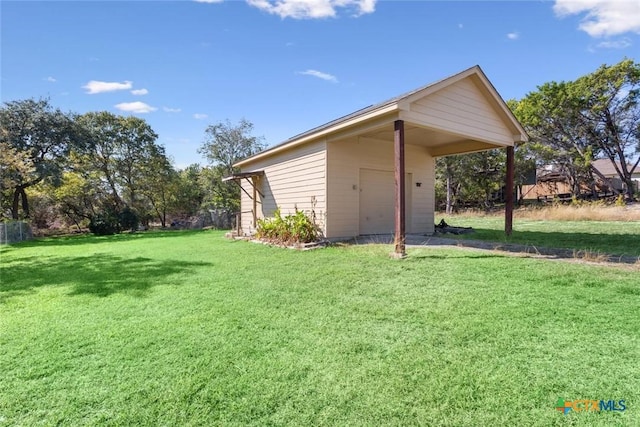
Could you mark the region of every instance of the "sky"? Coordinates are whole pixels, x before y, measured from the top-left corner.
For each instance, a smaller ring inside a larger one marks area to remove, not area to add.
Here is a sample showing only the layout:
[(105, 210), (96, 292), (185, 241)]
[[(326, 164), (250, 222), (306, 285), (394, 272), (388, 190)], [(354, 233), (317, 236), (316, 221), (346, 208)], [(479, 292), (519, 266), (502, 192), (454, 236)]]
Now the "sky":
[(334, 119), (449, 76), (478, 64), (505, 100), (522, 98), (546, 82), (577, 79), (604, 64), (613, 65), (626, 58), (640, 61), (640, 0), (466, 1), (295, 0), (121, 1), (0, 1), (0, 102), (47, 97), (53, 106), (74, 113), (105, 111), (144, 118), (154, 130), (177, 168), (207, 161), (197, 152), (205, 138), (206, 126), (229, 120), (233, 124), (244, 118), (255, 124), (254, 131), (268, 147)]

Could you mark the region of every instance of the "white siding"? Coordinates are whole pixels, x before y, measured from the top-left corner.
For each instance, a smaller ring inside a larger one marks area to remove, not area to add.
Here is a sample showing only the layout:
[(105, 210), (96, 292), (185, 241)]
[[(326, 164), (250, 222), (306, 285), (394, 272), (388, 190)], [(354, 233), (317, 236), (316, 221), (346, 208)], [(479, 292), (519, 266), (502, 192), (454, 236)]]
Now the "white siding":
[[(329, 143), (327, 147), (328, 171), (326, 224), (326, 235), (330, 238), (357, 236), (362, 233), (360, 229), (360, 179), (361, 169), (393, 172), (393, 141), (387, 142), (356, 137), (348, 139)], [(435, 163), (425, 147), (406, 145), (405, 150), (406, 173), (411, 177), (411, 191), (408, 192), (407, 233), (432, 233), (434, 217), (434, 191)], [(421, 187), (415, 187), (417, 182), (421, 182)], [(379, 232), (388, 232), (386, 229)]]
[(513, 145), (513, 133), (505, 124), (504, 119), (498, 114), (477, 85), (469, 78), (458, 81), (452, 85), (444, 88), (423, 98), (411, 103), (410, 110), (406, 115), (406, 119), (445, 131), (463, 135), (483, 141)]
[[(263, 196), (258, 195), (257, 218), (271, 217), (278, 206), (283, 215), (294, 213), (296, 208), (309, 213), (313, 210), (322, 228), (326, 209), (326, 144), (322, 141), (301, 146), (274, 156), (251, 163), (242, 167), (242, 172), (246, 172), (264, 170), (264, 175), (258, 180), (258, 189)], [(243, 233), (250, 234), (255, 231), (253, 223), (253, 203), (249, 196), (242, 191), (241, 195), (242, 217), (241, 225)], [(241, 184), (250, 196), (253, 191), (249, 183), (243, 180)]]

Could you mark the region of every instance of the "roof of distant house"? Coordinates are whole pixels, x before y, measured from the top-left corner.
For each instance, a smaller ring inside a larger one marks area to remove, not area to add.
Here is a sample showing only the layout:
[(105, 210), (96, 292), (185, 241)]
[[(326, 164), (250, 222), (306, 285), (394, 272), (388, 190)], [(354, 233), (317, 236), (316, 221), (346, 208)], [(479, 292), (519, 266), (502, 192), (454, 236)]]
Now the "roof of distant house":
[[(598, 159), (593, 161), (592, 165), (606, 177), (617, 177), (618, 175), (614, 166), (610, 159)], [(633, 164), (627, 164), (629, 170), (633, 167)], [(616, 165), (620, 168), (621, 163), (618, 161), (616, 161)], [(637, 167), (633, 173), (640, 173), (640, 169), (639, 171)]]

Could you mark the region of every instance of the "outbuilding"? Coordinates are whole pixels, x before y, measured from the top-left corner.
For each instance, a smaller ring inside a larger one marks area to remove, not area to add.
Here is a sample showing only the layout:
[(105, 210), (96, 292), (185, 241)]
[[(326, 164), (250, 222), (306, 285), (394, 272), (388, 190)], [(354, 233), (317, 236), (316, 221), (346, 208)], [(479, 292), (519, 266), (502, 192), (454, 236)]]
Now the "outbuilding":
[[(257, 219), (272, 216), (277, 207), (285, 214), (301, 210), (313, 215), (327, 239), (339, 239), (363, 235), (396, 233), (396, 250), (404, 252), (404, 233), (430, 234), (434, 232), (434, 197), (435, 161), (436, 157), (500, 148), (507, 149), (507, 186), (512, 187), (514, 143), (527, 140), (527, 135), (479, 66), (475, 66), (457, 74), (381, 103), (360, 110), (298, 135), (237, 163), (241, 172), (232, 177), (241, 185), (241, 218), (239, 226), (242, 234), (251, 235), (256, 231)], [(507, 228), (509, 233), (511, 213), (507, 212)]]

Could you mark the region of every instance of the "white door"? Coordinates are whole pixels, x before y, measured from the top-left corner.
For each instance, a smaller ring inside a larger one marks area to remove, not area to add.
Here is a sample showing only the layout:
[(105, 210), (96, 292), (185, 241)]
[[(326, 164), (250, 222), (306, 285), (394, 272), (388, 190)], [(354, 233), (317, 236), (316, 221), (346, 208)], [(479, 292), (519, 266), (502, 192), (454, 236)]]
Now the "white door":
[[(359, 202), (359, 232), (361, 235), (372, 234), (393, 234), (395, 230), (395, 191), (394, 172), (390, 171), (367, 169), (360, 169)], [(410, 191), (411, 187), (411, 174), (406, 174), (405, 181), (406, 179), (405, 187), (406, 207), (405, 218), (410, 218), (411, 195)], [(410, 229), (408, 222), (406, 230)]]

